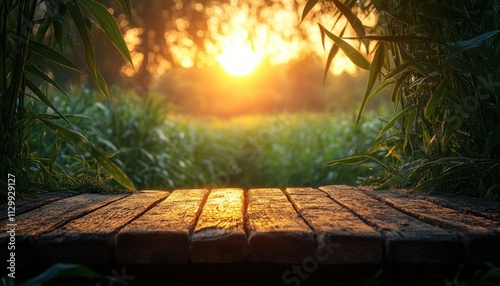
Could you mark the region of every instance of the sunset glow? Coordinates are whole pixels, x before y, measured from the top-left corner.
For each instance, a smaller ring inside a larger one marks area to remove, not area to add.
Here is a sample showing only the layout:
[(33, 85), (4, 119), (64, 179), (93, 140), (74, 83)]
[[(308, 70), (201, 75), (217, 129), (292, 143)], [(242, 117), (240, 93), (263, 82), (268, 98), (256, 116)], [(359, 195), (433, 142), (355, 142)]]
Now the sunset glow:
[[(189, 27), (194, 25), (198, 27), (199, 23), (191, 23), (184, 18), (173, 18), (174, 29), (169, 30), (164, 34), (164, 38), (174, 61), (182, 67), (187, 68), (204, 68), (218, 65), (228, 74), (238, 77), (248, 75), (255, 71), (259, 65), (266, 63), (270, 67), (282, 64), (286, 64), (299, 59), (308, 54), (316, 54), (322, 61), (326, 60), (329, 50), (333, 43), (327, 39), (323, 47), (321, 37), (316, 21), (332, 27), (335, 20), (324, 15), (317, 19), (306, 18), (299, 26), (300, 18), (305, 3), (296, 4), (292, 1), (277, 1), (278, 5), (267, 5), (260, 1), (250, 2), (233, 0), (228, 3), (213, 5), (195, 5), (193, 9), (204, 12), (208, 16), (205, 30), (197, 30), (196, 37), (202, 37), (202, 46), (195, 46), (195, 40), (188, 32)], [(125, 32), (125, 40), (130, 50), (135, 67), (139, 66), (143, 61), (147, 61), (149, 70), (152, 74), (161, 75), (174, 66), (160, 53), (152, 53), (145, 55), (138, 49), (140, 42), (139, 36), (144, 32), (140, 29), (135, 28)], [(359, 70), (340, 50), (331, 66), (331, 71), (335, 76), (343, 73), (356, 74)], [(131, 77), (135, 74), (134, 66), (127, 64), (121, 70), (122, 74)], [(369, 23), (376, 18), (371, 15), (361, 17), (363, 21)], [(349, 28), (344, 36), (352, 36), (354, 32)], [(341, 19), (337, 26), (342, 27), (345, 19)], [(176, 1), (176, 5), (183, 1)]]
[(251, 73), (257, 67), (261, 60), (255, 52), (248, 46), (243, 44), (239, 44), (235, 43), (224, 48), (223, 52), (219, 55), (216, 58), (223, 68), (227, 73), (236, 76), (243, 76)]

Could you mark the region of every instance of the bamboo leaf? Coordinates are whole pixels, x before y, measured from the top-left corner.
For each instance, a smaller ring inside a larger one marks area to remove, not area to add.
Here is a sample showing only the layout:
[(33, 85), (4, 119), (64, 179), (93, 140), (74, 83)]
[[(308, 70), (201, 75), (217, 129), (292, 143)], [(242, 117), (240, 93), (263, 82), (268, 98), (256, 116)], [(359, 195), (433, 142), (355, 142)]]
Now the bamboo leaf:
[(93, 45), (90, 39), (89, 33), (87, 29), (87, 22), (78, 4), (75, 0), (70, 0), (67, 7), (72, 17), (79, 32), (83, 45), (85, 52), (85, 56), (88, 69), (89, 68), (91, 76), (95, 81), (100, 91), (108, 98), (110, 98), (109, 90), (105, 82), (97, 68), (95, 62), (95, 54)]
[(390, 171), (390, 169), (388, 166), (378, 159), (372, 156), (368, 155), (355, 155), (357, 156), (353, 156), (340, 159), (333, 160), (326, 163), (325, 166), (347, 165), (353, 165), (361, 163), (367, 161), (371, 161), (381, 166)]
[[(55, 22), (53, 23), (54, 33), (53, 31), (54, 35), (57, 45), (60, 47), (61, 51), (64, 51), (63, 37), (63, 29), (61, 24), (57, 22)], [(54, 46), (55, 48), (55, 45)]]
[(401, 118), (407, 114), (411, 112), (414, 112), (417, 108), (417, 106), (413, 106), (403, 110), (393, 117), (392, 117), (390, 121), (384, 125), (382, 129), (380, 130), (378, 136), (375, 138), (378, 139), (386, 132)]
[(411, 73), (409, 72), (404, 72), (404, 73), (400, 75), (395, 84), (391, 95), (392, 102), (395, 104), (395, 108), (397, 106), (399, 101), (398, 95), (401, 91), (402, 93), (402, 88), (405, 82), (410, 75), (411, 77)]
[(390, 80), (392, 81), (386, 81), (384, 82), (380, 85), (374, 90), (371, 93), (369, 97), (370, 100), (372, 97), (388, 87), (395, 84), (395, 80)]
[(92, 15), (94, 20), (97, 22), (99, 27), (108, 35), (110, 39), (113, 44), (127, 61), (132, 64), (132, 60), (129, 51), (121, 33), (117, 23), (113, 16), (109, 12), (106, 8), (101, 4), (92, 0), (80, 0), (80, 2)]
[[(334, 43), (333, 43), (328, 56), (324, 73), (323, 84), (325, 84), (326, 77), (330, 68), (332, 62), (334, 57), (335, 57), (339, 50), (339, 46)], [(341, 31), (340, 35), (341, 37), (344, 33), (346, 29), (346, 27), (343, 27), (345, 28)], [(324, 33), (322, 33), (323, 41), (324, 39)]]
[(431, 34), (429, 30), (428, 26), (424, 25), (414, 25), (410, 30), (409, 29), (410, 33), (421, 34)]
[(359, 111), (355, 122), (357, 126), (361, 118), (362, 114), (364, 110), (370, 96), (372, 90), (377, 78), (380, 73), (382, 68), (385, 61), (385, 49), (383, 44), (379, 44), (375, 53), (373, 61), (370, 68), (369, 78), (366, 91)]
[[(61, 31), (62, 31), (62, 27), (64, 27), (66, 31), (71, 38), (75, 38), (75, 34), (66, 18), (62, 15), (60, 11), (53, 6), (50, 2), (51, 1), (45, 1), (45, 3), (47, 10), (47, 14), (49, 18), (53, 20), (53, 24), (55, 29), (56, 25), (61, 27)], [(61, 45), (61, 49), (63, 48)]]
[(403, 186), (403, 182), (407, 180), (407, 178), (415, 171), (412, 169), (408, 169), (400, 171), (396, 174), (377, 188), (377, 190), (385, 190), (392, 189), (397, 187), (401, 187), (402, 184)]
[(458, 10), (452, 7), (442, 5), (428, 2), (424, 2), (419, 5), (417, 9), (417, 13), (430, 18), (439, 19), (447, 19), (451, 20), (452, 19), (465, 18), (465, 16)]
[(334, 43), (333, 43), (328, 56), (324, 72), (323, 84), (325, 84), (326, 78), (332, 62), (333, 60), (333, 59), (338, 52), (339, 50), (339, 46)]
[(362, 54), (353, 47), (337, 36), (332, 33), (326, 29), (320, 24), (321, 29), (323, 30), (328, 37), (334, 41), (351, 61), (356, 65), (361, 68), (366, 70), (370, 69), (370, 64)]
[(317, 23), (319, 27), (320, 31), (321, 38), (323, 49), (325, 49), (325, 33), (322, 28), (321, 24)]
[(50, 173), (54, 172), (52, 170), (57, 158), (58, 154), (59, 154), (61, 145), (56, 137), (53, 142), (50, 153), (49, 158), (49, 169)]
[(305, 6), (302, 15), (301, 20), (299, 24), (300, 25), (307, 15), (314, 7), (317, 4), (318, 0), (308, 0), (308, 1)]
[(395, 68), (391, 69), (386, 75), (386, 78), (390, 78), (395, 77), (404, 72), (418, 69), (419, 62), (415, 61), (408, 61)]
[(48, 127), (57, 132), (59, 136), (66, 141), (76, 145), (80, 146), (87, 151), (105, 168), (108, 172), (118, 183), (124, 187), (129, 190), (136, 191), (135, 187), (133, 183), (128, 176), (124, 173), (122, 169), (116, 165), (113, 161), (106, 157), (106, 155), (90, 142), (87, 138), (77, 131), (73, 129), (65, 128), (55, 123), (50, 121), (43, 118), (37, 118), (41, 121)]
[(452, 169), (447, 170), (441, 175), (427, 180), (413, 188), (412, 187), (412, 191), (419, 191), (435, 189), (437, 187), (447, 182), (457, 180), (457, 178), (464, 178), (471, 175), (471, 174), (475, 173), (476, 169), (473, 165), (460, 165)]
[(48, 269), (39, 275), (35, 277), (30, 279), (24, 283), (20, 284), (21, 286), (34, 285), (42, 285), (49, 282), (53, 281), (57, 278), (70, 277), (88, 278), (97, 279), (101, 279), (105, 277), (95, 272), (91, 269), (85, 266), (74, 264), (64, 264), (60, 263), (52, 266)]
[(60, 65), (65, 67), (79, 72), (85, 74), (81, 69), (63, 55), (55, 50), (47, 46), (40, 43), (34, 42), (36, 41), (31, 41), (28, 47), (30, 51), (39, 55)]
[(484, 43), (487, 40), (497, 35), (500, 31), (500, 30), (495, 30), (497, 31), (492, 31), (484, 34), (482, 35), (466, 41), (460, 41), (455, 43), (451, 48), (448, 57), (460, 54), (471, 49), (478, 47)]
[(51, 78), (48, 76), (35, 65), (32, 63), (27, 63), (25, 67), (25, 70), (29, 73), (41, 79), (55, 87), (60, 91), (68, 98), (70, 97), (66, 94), (66, 93), (60, 86), (60, 85)]
[(28, 79), (26, 79), (26, 85), (36, 96), (36, 97), (46, 105), (52, 109), (56, 114), (73, 128), (75, 128), (73, 126), (65, 116), (61, 113), (57, 107), (53, 105), (53, 104), (47, 97), (38, 87), (35, 83)]
[(432, 122), (435, 123), (435, 111), (446, 93), (446, 89), (450, 83), (451, 77), (450, 75), (447, 75), (444, 80), (440, 83), (436, 89), (432, 94), (430, 98), (425, 107), (424, 112), (427, 119)]
[(132, 12), (131, 14), (132, 9), (131, 6), (131, 1), (129, 0), (118, 0), (118, 1), (126, 14), (128, 18), (132, 18)]
[(352, 165), (361, 163), (366, 161), (369, 159), (365, 156), (361, 155), (356, 155), (358, 156), (353, 156), (345, 158), (340, 159), (332, 160), (326, 163), (325, 162), (325, 166), (334, 166), (343, 164), (348, 165)]
[(358, 17), (351, 11), (351, 9), (344, 4), (338, 0), (332, 0), (339, 10), (346, 18), (358, 36), (362, 37), (366, 34), (362, 23)]
[(428, 43), (439, 43), (437, 42), (431, 38), (421, 36), (411, 35), (365, 35), (367, 36), (359, 37), (346, 37), (343, 39), (354, 40), (372, 40), (388, 42), (392, 42), (400, 44), (403, 43), (411, 44)]

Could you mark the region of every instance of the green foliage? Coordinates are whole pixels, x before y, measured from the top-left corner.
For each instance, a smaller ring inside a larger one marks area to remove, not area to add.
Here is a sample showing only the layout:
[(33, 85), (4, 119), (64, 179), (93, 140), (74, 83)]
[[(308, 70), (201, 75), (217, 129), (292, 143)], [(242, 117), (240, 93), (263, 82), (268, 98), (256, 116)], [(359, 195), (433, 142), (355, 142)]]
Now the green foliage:
[[(384, 150), (391, 163), (384, 166), (390, 177), (380, 188), (403, 187), (413, 187), (417, 190), (440, 188), (498, 199), (500, 192), (500, 111), (500, 58), (499, 35), (500, 27), (500, 1), (381, 1), (371, 0), (358, 5), (357, 1), (346, 1), (347, 9), (334, 2), (338, 9), (332, 14), (335, 19), (345, 17), (347, 21), (337, 22), (337, 31), (343, 30), (340, 36), (336, 36), (320, 25), (323, 41), (326, 35), (347, 54), (354, 63), (362, 68), (366, 68), (366, 57), (354, 52), (356, 48), (346, 43), (346, 39), (361, 41), (367, 48), (369, 56), (374, 51), (367, 88), (356, 121), (357, 125), (365, 105), (378, 90), (371, 92), (377, 79), (382, 78), (382, 87), (392, 87), (392, 98), (395, 114), (382, 129), (379, 135), (386, 135), (387, 139), (381, 140), (361, 157), (331, 161), (332, 165), (353, 161), (362, 162), (372, 159), (372, 153)], [(352, 18), (364, 14), (377, 14), (378, 21), (373, 25), (364, 29), (371, 33), (362, 36), (358, 22)], [(347, 27), (357, 32), (355, 37), (341, 37)], [(306, 6), (310, 10), (317, 1), (310, 0)], [(370, 41), (376, 44), (367, 45)], [(304, 10), (304, 18), (308, 11)]]
[[(35, 1), (8, 0), (0, 3), (0, 12), (2, 19), (0, 23), (0, 63), (1, 67), (0, 82), (0, 137), (1, 180), (5, 179), (7, 172), (16, 174), (21, 188), (32, 186), (34, 182), (29, 180), (33, 168), (42, 173), (38, 178), (58, 176), (63, 178), (65, 174), (59, 173), (54, 162), (60, 150), (60, 143), (70, 143), (90, 153), (111, 176), (124, 187), (130, 190), (134, 189), (133, 184), (120, 168), (72, 126), (68, 118), (53, 104), (53, 100), (42, 89), (43, 85), (51, 85), (64, 93), (61, 87), (40, 67), (36, 66), (36, 59), (40, 57), (69, 69), (75, 70), (92, 78), (102, 93), (109, 97), (108, 87), (96, 66), (94, 49), (91, 38), (92, 27), (97, 27), (104, 31), (120, 53), (130, 62), (130, 56), (115, 19), (102, 4), (92, 0), (75, 0), (63, 1), (55, 0)], [(33, 157), (26, 141), (32, 130), (43, 127), (56, 137), (55, 144), (49, 157)], [(74, 48), (77, 39), (81, 40), (85, 51), (86, 69), (81, 68), (73, 61), (64, 56), (64, 50), (69, 46)], [(34, 100), (47, 106), (50, 113), (35, 113), (26, 109), (27, 103)], [(123, 0), (119, 3), (130, 13), (130, 1)], [(57, 186), (57, 181), (49, 178), (49, 184), (53, 187)], [(53, 122), (60, 119), (64, 120), (61, 124)], [(73, 180), (66, 176), (65, 180)]]
[[(118, 282), (116, 278), (109, 276), (104, 276), (85, 266), (76, 264), (69, 264), (59, 263), (53, 265), (40, 274), (22, 283), (16, 284), (19, 286), (38, 286), (45, 285), (49, 282), (59, 282), (66, 281), (66, 283), (74, 283), (77, 279), (88, 282), (91, 281), (99, 281), (93, 285), (107, 285), (112, 282)], [(0, 280), (2, 286), (11, 286), (15, 285), (14, 280), (6, 276)], [(105, 281), (109, 283), (101, 283)]]
[[(361, 181), (376, 180), (369, 175), (382, 168), (373, 163), (341, 168), (331, 168), (323, 165), (329, 158), (354, 154), (369, 147), (384, 122), (378, 121), (368, 122), (355, 129), (348, 114), (338, 114), (334, 117), (329, 114), (283, 114), (275, 116), (245, 116), (227, 120), (177, 116), (168, 115), (166, 107), (157, 99), (162, 97), (152, 95), (147, 99), (142, 99), (129, 92), (112, 88), (113, 101), (101, 103), (101, 96), (87, 90), (75, 89), (73, 93), (74, 101), (55, 91), (51, 92), (54, 104), (65, 114), (73, 112), (80, 116), (66, 116), (78, 132), (86, 134), (87, 138), (114, 160), (133, 181), (136, 186), (142, 188), (172, 189), (187, 187), (235, 186), (240, 187), (273, 186), (316, 186), (334, 183), (357, 184)], [(40, 126), (31, 133), (28, 142), (37, 157), (51, 157), (54, 148), (59, 148), (59, 156), (50, 164), (62, 170), (72, 177), (81, 174), (98, 174), (98, 165), (90, 154), (82, 155), (74, 146), (66, 143), (47, 126)], [(38, 113), (48, 112), (46, 106), (34, 101), (31, 108)], [(367, 117), (374, 118), (371, 112)]]

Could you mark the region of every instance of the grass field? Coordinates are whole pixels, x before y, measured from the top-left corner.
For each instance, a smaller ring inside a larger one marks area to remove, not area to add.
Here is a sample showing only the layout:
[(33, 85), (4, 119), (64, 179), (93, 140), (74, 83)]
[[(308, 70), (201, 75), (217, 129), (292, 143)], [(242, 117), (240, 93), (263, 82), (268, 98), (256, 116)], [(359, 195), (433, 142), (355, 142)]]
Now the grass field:
[[(103, 100), (91, 92), (77, 89), (71, 101), (60, 95), (52, 97), (55, 103), (64, 114), (80, 114), (84, 116), (68, 116), (69, 120), (92, 142), (106, 152), (132, 179), (138, 188), (150, 188), (169, 189), (189, 187), (207, 187), (226, 186), (251, 187), (316, 186), (330, 184), (358, 184), (372, 180), (379, 170), (372, 164), (330, 167), (323, 165), (330, 160), (351, 155), (369, 149), (383, 122), (375, 118), (374, 113), (368, 112), (362, 125), (354, 129), (354, 113), (310, 113), (242, 116), (229, 119), (203, 118), (192, 116), (170, 114), (167, 108), (156, 103), (155, 97), (144, 101), (128, 93), (116, 91), (112, 101)], [(75, 176), (103, 174), (87, 154), (61, 141), (56, 165), (68, 176)], [(58, 135), (41, 128), (31, 135), (29, 142), (35, 157), (48, 158), (53, 150)], [(38, 105), (34, 103), (33, 110), (39, 112)], [(42, 164), (33, 168), (43, 168)]]

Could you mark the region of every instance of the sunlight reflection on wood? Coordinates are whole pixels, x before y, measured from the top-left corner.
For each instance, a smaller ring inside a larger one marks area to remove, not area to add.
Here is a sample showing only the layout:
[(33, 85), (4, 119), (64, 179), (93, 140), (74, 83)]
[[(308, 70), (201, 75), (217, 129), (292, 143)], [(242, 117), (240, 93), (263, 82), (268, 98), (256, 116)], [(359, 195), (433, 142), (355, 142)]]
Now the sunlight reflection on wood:
[(191, 239), (191, 244), (192, 258), (193, 262), (210, 263), (221, 263), (245, 261), (248, 251), (247, 240), (244, 227), (244, 193), (242, 189), (218, 189), (211, 192), (204, 206)]

